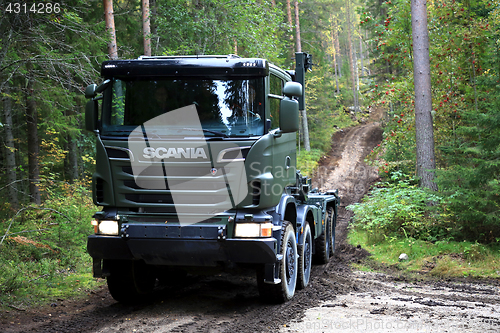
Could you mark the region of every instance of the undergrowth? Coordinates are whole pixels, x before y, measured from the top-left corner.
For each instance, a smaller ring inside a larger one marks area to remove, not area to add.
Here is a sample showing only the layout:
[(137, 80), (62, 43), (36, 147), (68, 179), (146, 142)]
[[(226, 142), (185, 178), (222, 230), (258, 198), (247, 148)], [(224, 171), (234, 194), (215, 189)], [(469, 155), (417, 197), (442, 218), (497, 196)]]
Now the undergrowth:
[(32, 205), (23, 207), (14, 214), (0, 224), (0, 288), (0, 301), (2, 307), (11, 306), (23, 308), (51, 302), (58, 298), (65, 298), (84, 295), (98, 284), (92, 277), (91, 268), (91, 259), (86, 250), (86, 237), (93, 232), (90, 222), (92, 215), (96, 209), (88, 192), (83, 185), (61, 183), (44, 188), (45, 193), (50, 197), (40, 206)]
[(316, 169), (319, 161), (323, 155), (322, 151), (318, 149), (311, 149), (311, 151), (302, 150), (298, 153), (297, 158), (297, 169), (304, 175), (311, 177)]
[[(395, 171), (390, 174), (389, 181), (376, 184), (362, 202), (345, 208), (354, 212), (353, 222), (349, 234), (349, 242), (354, 245), (360, 245), (372, 254), (368, 264), (381, 264), (409, 271), (425, 272), (440, 277), (457, 277), (462, 276), (500, 278), (500, 245), (498, 241), (485, 244), (468, 241), (463, 235), (463, 231), (453, 218), (448, 209), (450, 198), (423, 189), (417, 185), (415, 180), (399, 171)], [(399, 255), (405, 252), (410, 259), (399, 262)]]

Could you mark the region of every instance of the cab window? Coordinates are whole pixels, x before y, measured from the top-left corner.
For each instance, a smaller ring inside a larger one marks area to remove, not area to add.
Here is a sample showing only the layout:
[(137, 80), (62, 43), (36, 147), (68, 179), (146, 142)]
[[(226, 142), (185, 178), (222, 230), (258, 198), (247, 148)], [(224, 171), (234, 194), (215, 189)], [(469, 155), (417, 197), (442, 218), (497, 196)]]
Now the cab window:
[[(270, 104), (271, 129), (275, 129), (279, 127), (279, 117), (280, 99), (274, 98), (269, 98)], [(282, 90), (284, 85), (284, 81), (271, 73), (270, 78), (270, 94), (282, 96)]]

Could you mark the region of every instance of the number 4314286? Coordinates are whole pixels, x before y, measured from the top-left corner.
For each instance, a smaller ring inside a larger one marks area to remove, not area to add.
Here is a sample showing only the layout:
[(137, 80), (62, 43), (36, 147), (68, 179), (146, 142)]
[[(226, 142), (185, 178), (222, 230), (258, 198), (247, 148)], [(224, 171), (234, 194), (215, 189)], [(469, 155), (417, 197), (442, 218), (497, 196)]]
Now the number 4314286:
[(61, 10), (59, 3), (45, 3), (43, 2), (30, 4), (24, 3), (12, 2), (8, 2), (5, 11), (7, 13), (19, 14), (21, 13), (46, 14), (59, 13)]

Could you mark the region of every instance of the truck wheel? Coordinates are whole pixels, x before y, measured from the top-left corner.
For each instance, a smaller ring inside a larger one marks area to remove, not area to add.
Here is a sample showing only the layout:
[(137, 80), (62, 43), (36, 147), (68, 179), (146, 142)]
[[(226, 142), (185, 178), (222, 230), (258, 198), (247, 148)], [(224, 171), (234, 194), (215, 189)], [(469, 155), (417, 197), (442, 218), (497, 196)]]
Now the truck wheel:
[(323, 233), (317, 238), (316, 243), (315, 261), (319, 264), (327, 264), (330, 257), (331, 249), (331, 235), (333, 216), (333, 208), (327, 208), (325, 219), (325, 229)]
[(302, 248), (300, 252), (299, 259), (299, 271), (298, 282), (297, 289), (304, 289), (309, 283), (311, 271), (312, 259), (312, 237), (310, 227), (307, 222), (304, 227), (304, 239)]
[(152, 292), (155, 284), (156, 278), (150, 267), (141, 261), (117, 260), (110, 261), (110, 275), (107, 279), (108, 288), (113, 298), (119, 302), (126, 303), (141, 301)]
[(330, 250), (330, 257), (333, 256), (333, 255), (335, 251), (335, 237), (336, 221), (336, 217), (335, 210), (331, 207), (329, 208), (327, 208), (331, 211), (330, 218), (330, 223), (328, 224), (330, 227), (330, 239), (329, 237), (330, 242), (329, 246)]
[(279, 277), (281, 281), (279, 284), (268, 284), (264, 282), (262, 266), (257, 272), (258, 284), (260, 297), (266, 301), (272, 303), (282, 303), (291, 299), (295, 292), (298, 274), (298, 259), (296, 239), (293, 226), (288, 221), (284, 221), (282, 227), (281, 248), (280, 253), (283, 257), (279, 264)]

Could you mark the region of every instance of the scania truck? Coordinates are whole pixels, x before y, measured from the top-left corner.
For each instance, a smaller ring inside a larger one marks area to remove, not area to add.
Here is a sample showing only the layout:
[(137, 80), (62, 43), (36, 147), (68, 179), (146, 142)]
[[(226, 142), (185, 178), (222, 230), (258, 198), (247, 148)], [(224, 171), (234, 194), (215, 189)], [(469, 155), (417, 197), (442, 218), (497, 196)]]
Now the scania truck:
[(263, 299), (276, 303), (291, 300), (296, 289), (305, 288), (310, 282), (312, 262), (325, 264), (335, 250), (335, 230), (339, 198), (337, 190), (322, 192), (311, 188), (311, 181), (297, 170), (297, 132), (299, 128), (299, 111), (305, 107), (304, 76), (312, 64), (310, 54), (296, 52), (296, 69), (286, 71), (260, 58), (243, 58), (233, 55), (165, 56), (144, 56), (131, 60), (112, 60), (103, 62), (101, 70), (103, 83), (89, 85), (84, 92), (88, 100), (85, 115), (86, 129), (96, 134), (96, 170), (93, 176), (93, 201), (102, 208), (93, 217), (94, 234), (88, 237), (87, 249), (93, 260), (93, 277), (106, 278), (111, 296), (121, 302), (134, 302), (150, 295), (156, 286), (188, 273), (208, 271), (238, 272), (240, 267), (255, 270), (259, 293)]

